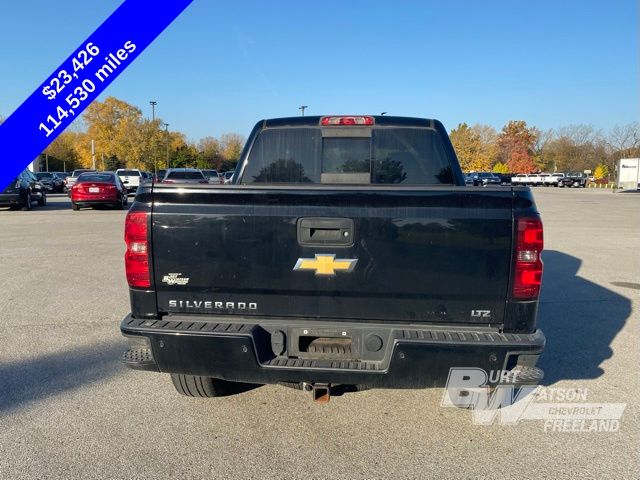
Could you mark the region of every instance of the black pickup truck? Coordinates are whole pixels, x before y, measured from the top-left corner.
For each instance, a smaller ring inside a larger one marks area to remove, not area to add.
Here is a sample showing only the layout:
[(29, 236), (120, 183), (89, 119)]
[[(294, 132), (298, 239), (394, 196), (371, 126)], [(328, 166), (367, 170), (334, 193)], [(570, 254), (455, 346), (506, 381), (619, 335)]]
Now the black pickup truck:
[(130, 288), (131, 312), (120, 325), (130, 344), (122, 359), (131, 368), (170, 373), (177, 391), (188, 396), (213, 397), (232, 391), (239, 383), (258, 384), (280, 383), (312, 391), (315, 399), (327, 400), (333, 388), (420, 388), (444, 385), (451, 367), (473, 367), (510, 373), (512, 383), (536, 383), (543, 374), (535, 365), (546, 340), (536, 325), (543, 242), (542, 223), (529, 187), (467, 187), (445, 128), (436, 120), (382, 116), (324, 116), (263, 120), (255, 126), (244, 148), (231, 185), (149, 184), (141, 186), (125, 221), (126, 273)]

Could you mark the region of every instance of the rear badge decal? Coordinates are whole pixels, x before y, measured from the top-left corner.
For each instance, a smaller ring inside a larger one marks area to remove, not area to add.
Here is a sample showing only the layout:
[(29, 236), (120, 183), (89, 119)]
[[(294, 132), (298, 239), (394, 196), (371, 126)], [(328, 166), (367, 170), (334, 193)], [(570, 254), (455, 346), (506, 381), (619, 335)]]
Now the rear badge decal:
[(189, 277), (181, 277), (182, 273), (169, 273), (163, 276), (162, 282), (171, 285), (185, 285), (189, 283)]
[(315, 254), (315, 258), (299, 258), (296, 263), (293, 269), (295, 271), (314, 271), (316, 276), (335, 276), (337, 271), (342, 272), (349, 273), (353, 271), (357, 263), (357, 259), (336, 259), (334, 254)]

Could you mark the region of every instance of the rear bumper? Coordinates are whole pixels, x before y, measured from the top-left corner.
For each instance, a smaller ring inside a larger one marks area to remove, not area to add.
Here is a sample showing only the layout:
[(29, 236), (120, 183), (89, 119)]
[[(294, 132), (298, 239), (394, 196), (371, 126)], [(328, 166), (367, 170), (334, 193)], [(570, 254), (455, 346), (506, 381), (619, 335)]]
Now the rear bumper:
[[(502, 334), (493, 329), (400, 325), (315, 321), (285, 321), (230, 317), (175, 316), (157, 320), (135, 319), (128, 315), (121, 323), (121, 332), (130, 339), (130, 347), (123, 357), (124, 364), (135, 369), (203, 376), (242, 382), (264, 384), (286, 382), (308, 382), (366, 386), (374, 388), (420, 388), (444, 386), (451, 367), (484, 369), (490, 378), (505, 378), (495, 372), (526, 371), (523, 380), (511, 375), (509, 383), (536, 384), (542, 379), (542, 371), (533, 367), (544, 348), (545, 338), (540, 329), (530, 334)], [(347, 338), (351, 340), (352, 350), (350, 355), (300, 352), (300, 338), (308, 334), (322, 337)]]
[(116, 195), (97, 195), (93, 196), (89, 195), (72, 195), (71, 199), (73, 203), (74, 203), (80, 206), (88, 205), (105, 204), (116, 204), (120, 202), (120, 198)]

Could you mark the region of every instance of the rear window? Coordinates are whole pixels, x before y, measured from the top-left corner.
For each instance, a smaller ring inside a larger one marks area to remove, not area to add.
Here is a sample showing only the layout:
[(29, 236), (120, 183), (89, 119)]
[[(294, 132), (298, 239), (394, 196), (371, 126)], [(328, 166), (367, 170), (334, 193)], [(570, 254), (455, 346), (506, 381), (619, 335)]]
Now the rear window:
[(118, 170), (117, 173), (120, 176), (140, 176), (140, 172), (136, 170)]
[(94, 182), (111, 183), (115, 182), (112, 174), (98, 173), (83, 173), (77, 178), (77, 183), (88, 182)]
[(357, 135), (349, 136), (349, 129), (327, 129), (324, 136), (321, 128), (275, 128), (262, 131), (253, 144), (242, 183), (278, 183), (417, 184), (454, 184), (453, 175), (442, 139), (436, 130), (422, 128), (372, 128), (369, 134), (360, 129)]
[(174, 179), (195, 180), (199, 180), (204, 178), (201, 172), (195, 171), (175, 171), (169, 173), (165, 178)]
[(81, 175), (83, 173), (87, 172), (91, 172), (91, 170), (74, 170), (72, 174), (73, 177), (77, 177)]

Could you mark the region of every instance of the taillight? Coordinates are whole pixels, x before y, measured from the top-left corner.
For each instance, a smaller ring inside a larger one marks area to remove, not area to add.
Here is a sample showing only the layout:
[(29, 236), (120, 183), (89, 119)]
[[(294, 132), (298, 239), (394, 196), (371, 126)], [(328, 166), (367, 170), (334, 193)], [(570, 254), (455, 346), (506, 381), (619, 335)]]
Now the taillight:
[(356, 126), (363, 125), (374, 125), (374, 118), (370, 116), (327, 116), (321, 118), (321, 125), (326, 126), (341, 126), (352, 125)]
[(124, 237), (127, 249), (125, 255), (125, 267), (127, 279), (130, 287), (147, 288), (151, 286), (150, 281), (147, 234), (148, 228), (148, 212), (131, 211), (127, 214), (125, 222), (125, 232)]
[(534, 217), (526, 217), (524, 218), (519, 218), (517, 224), (517, 234), (514, 264), (513, 297), (517, 299), (535, 299), (539, 297), (543, 268), (543, 264), (541, 258), (541, 254), (543, 250), (543, 225), (541, 219)]

